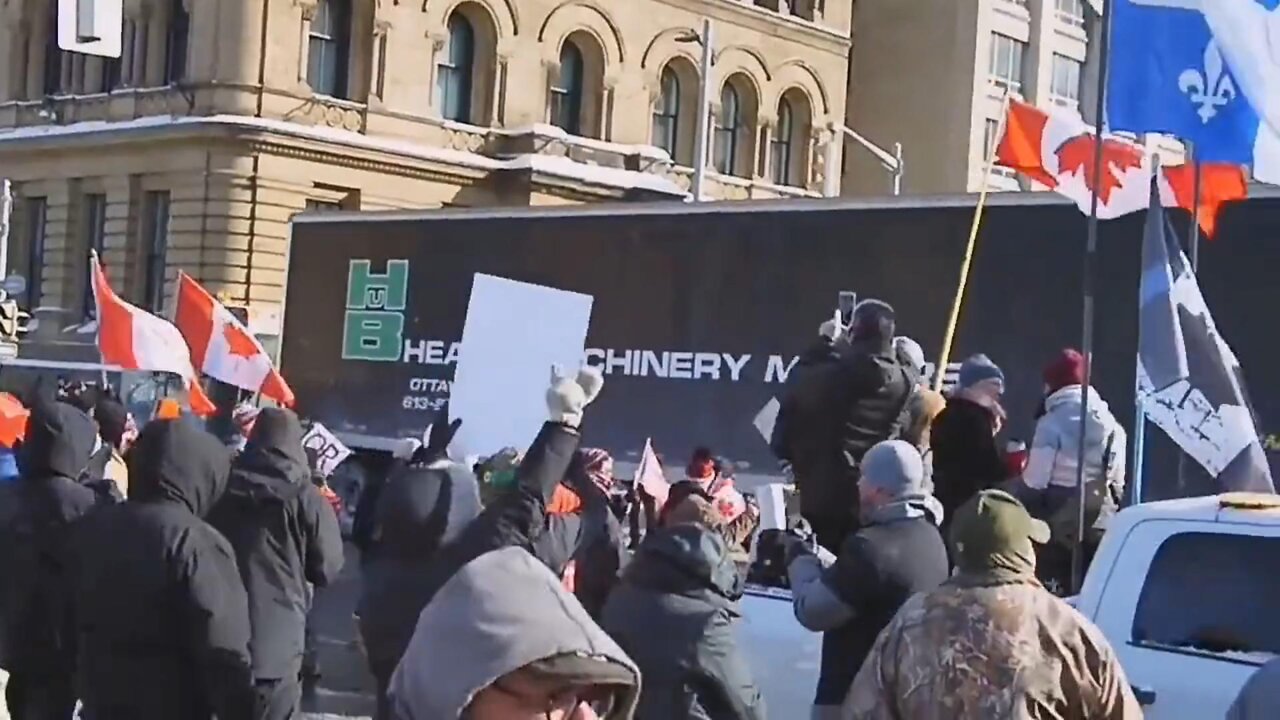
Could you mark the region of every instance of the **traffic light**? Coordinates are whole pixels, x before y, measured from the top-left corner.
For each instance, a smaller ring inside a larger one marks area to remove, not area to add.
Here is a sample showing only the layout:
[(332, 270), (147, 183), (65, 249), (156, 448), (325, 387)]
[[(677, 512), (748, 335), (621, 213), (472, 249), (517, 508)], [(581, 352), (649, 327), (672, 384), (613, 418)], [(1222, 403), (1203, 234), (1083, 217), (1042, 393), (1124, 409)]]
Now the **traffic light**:
[(0, 342), (16, 342), (22, 334), (27, 331), (26, 322), (30, 319), (30, 315), (19, 308), (17, 301), (11, 298), (0, 289)]
[(22, 313), (14, 299), (5, 299), (0, 302), (0, 340), (9, 341), (17, 341), (22, 330), (21, 319)]

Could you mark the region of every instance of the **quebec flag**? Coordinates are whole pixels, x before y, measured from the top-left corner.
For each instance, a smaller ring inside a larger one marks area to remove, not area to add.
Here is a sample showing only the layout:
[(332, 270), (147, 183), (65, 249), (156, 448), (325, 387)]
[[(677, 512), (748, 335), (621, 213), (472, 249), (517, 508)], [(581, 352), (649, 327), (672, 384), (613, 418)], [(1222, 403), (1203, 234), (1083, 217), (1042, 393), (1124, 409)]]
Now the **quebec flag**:
[(1113, 131), (1168, 133), (1193, 144), (1196, 157), (1203, 161), (1252, 165), (1255, 179), (1280, 185), (1280, 0), (1113, 0), (1111, 60), (1108, 72), (1107, 126)]

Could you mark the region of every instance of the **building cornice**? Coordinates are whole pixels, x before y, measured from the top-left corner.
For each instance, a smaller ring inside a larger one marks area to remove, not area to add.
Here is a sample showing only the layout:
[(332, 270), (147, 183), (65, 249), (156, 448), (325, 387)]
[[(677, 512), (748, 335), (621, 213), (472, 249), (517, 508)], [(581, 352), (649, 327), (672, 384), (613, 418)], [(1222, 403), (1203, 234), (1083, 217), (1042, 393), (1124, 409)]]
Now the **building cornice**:
[(606, 193), (645, 192), (681, 198), (686, 193), (665, 178), (639, 171), (595, 166), (563, 157), (526, 154), (504, 159), (397, 139), (373, 137), (334, 128), (305, 126), (276, 120), (240, 116), (220, 115), (204, 117), (151, 116), (123, 122), (94, 122), (27, 127), (0, 133), (0, 156), (13, 152), (46, 152), (118, 144), (201, 137), (233, 139), (248, 143), (247, 153), (256, 150), (276, 154), (289, 154), (327, 164), (361, 168), (377, 172), (435, 178), (452, 182), (469, 183), (496, 173), (529, 171), (538, 177), (554, 177), (585, 188), (595, 187)]
[[(846, 56), (852, 44), (851, 37), (842, 31), (796, 17), (782, 14), (741, 0), (701, 0), (711, 19), (730, 23), (772, 36), (799, 43), (812, 48)], [(682, 10), (689, 10), (688, 0), (657, 0), (663, 3)]]

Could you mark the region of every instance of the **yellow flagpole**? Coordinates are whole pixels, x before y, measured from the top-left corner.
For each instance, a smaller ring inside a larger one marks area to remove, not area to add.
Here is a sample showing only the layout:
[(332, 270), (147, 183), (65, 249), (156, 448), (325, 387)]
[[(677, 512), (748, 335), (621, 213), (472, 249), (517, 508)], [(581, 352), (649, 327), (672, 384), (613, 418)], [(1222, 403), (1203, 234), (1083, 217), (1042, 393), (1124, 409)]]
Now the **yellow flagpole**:
[(963, 304), (979, 230), (989, 191), (990, 181), (994, 166), (998, 147), (1003, 138), (1006, 127), (1010, 101), (1007, 89), (1001, 105), (996, 135), (987, 154), (983, 180), (973, 218), (966, 248), (960, 271), (960, 277), (945, 333), (942, 350), (936, 371), (933, 386), (934, 391), (941, 391), (945, 371), (949, 363), (960, 314)]

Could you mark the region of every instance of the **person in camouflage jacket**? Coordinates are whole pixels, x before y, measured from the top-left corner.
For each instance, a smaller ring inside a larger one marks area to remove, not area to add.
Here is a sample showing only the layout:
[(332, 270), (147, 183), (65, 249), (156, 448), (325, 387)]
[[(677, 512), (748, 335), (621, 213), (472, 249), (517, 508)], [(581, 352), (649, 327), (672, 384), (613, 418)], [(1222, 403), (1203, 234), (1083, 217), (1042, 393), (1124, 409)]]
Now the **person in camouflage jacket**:
[(1114, 652), (1100, 630), (1068, 604), (1049, 593), (1035, 580), (1035, 543), (1044, 544), (1050, 537), (1046, 524), (1032, 518), (1016, 499), (1003, 491), (984, 490), (959, 510), (951, 530), (957, 554), (957, 574), (936, 590), (911, 597), (880, 636), (846, 696), (842, 717), (852, 720), (965, 720), (976, 718), (995, 720), (1131, 720), (1144, 716)]

